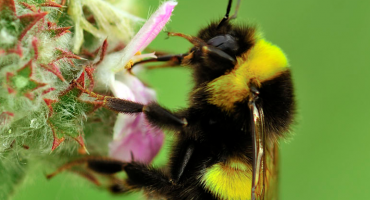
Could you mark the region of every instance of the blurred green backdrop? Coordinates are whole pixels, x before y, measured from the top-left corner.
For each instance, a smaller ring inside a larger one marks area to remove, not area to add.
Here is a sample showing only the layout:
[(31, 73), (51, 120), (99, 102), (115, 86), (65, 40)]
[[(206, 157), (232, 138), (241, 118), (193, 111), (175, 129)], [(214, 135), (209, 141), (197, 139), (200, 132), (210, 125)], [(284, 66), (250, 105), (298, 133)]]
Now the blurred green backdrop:
[[(370, 1), (356, 0), (351, 1), (337, 0), (313, 0), (307, 1), (285, 0), (267, 0), (263, 1), (243, 0), (236, 23), (251, 23), (259, 26), (267, 39), (281, 47), (287, 54), (292, 68), (298, 106), (298, 114), (293, 136), (281, 142), (281, 167), (280, 200), (319, 200), (370, 199), (369, 181), (370, 157), (369, 149), (370, 131), (370, 95), (369, 91), (370, 81)], [(108, 192), (98, 189), (88, 182), (65, 173), (47, 182), (44, 175), (49, 172), (41, 171), (27, 178), (25, 183), (15, 196), (13, 200), (46, 199), (44, 200), (126, 199), (122, 196), (112, 196)], [(227, 0), (178, 0), (179, 4), (175, 9), (172, 22), (168, 24), (167, 30), (194, 35), (211, 20), (218, 19), (223, 16), (227, 5)], [(189, 70), (182, 68), (174, 69), (161, 69), (149, 71), (143, 78), (157, 90), (159, 102), (170, 108), (186, 107), (186, 98), (192, 84)], [(176, 53), (185, 53), (191, 45), (181, 38), (171, 38), (166, 40), (163, 32), (149, 47)], [(149, 9), (154, 12), (160, 2), (156, 0), (139, 0), (140, 16), (146, 18)], [(166, 147), (156, 163), (163, 163), (166, 158)]]

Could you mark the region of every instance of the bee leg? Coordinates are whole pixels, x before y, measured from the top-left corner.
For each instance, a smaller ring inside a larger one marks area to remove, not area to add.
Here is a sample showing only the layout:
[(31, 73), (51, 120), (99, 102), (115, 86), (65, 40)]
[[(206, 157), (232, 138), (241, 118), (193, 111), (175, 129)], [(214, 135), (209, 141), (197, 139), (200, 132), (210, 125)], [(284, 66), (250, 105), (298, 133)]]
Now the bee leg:
[(116, 178), (112, 178), (112, 184), (108, 187), (112, 193), (124, 193), (129, 192), (133, 190), (139, 190), (143, 189), (149, 193), (153, 193), (165, 195), (166, 193), (174, 190), (176, 186), (166, 174), (160, 170), (139, 162), (124, 162), (117, 160), (109, 158), (101, 157), (103, 158), (86, 158), (71, 162), (75, 165), (75, 164), (85, 163), (87, 168), (92, 171), (96, 172), (100, 174), (108, 175), (112, 175), (118, 172), (124, 171), (127, 175), (127, 178), (124, 180), (120, 180)]
[(145, 164), (140, 163), (136, 162), (129, 162), (123, 168), (127, 175), (127, 179), (125, 181), (126, 186), (133, 190), (137, 190), (144, 189), (145, 192), (150, 194), (151, 193), (158, 194), (166, 196), (166, 194), (170, 193), (177, 188), (176, 183), (172, 182), (168, 175), (161, 171)]
[(150, 123), (155, 126), (162, 128), (167, 128), (177, 130), (181, 129), (185, 126), (187, 126), (187, 122), (186, 118), (178, 116), (170, 111), (164, 108), (158, 104), (154, 102), (145, 105), (138, 103), (118, 98), (110, 97), (105, 97), (104, 101), (103, 106), (114, 111), (128, 114), (139, 113), (143, 112)]
[(70, 169), (75, 166), (86, 166), (87, 168), (99, 173), (110, 175), (108, 174), (114, 174), (123, 170), (123, 166), (127, 163), (119, 160), (114, 159), (106, 157), (87, 157), (76, 160), (75, 160), (64, 165), (59, 168), (54, 172), (46, 176), (49, 179), (62, 172), (63, 171)]
[[(70, 171), (82, 177), (83, 178), (84, 178), (90, 182), (96, 185), (97, 186), (101, 186), (102, 184), (98, 178), (93, 174), (91, 170), (77, 170), (71, 169)], [(47, 177), (50, 178), (52, 177)]]
[(185, 34), (173, 32), (167, 32), (168, 37), (173, 36), (181, 37), (187, 40), (195, 46), (199, 47), (200, 46), (206, 46), (207, 44), (207, 43), (203, 41), (203, 40), (199, 38), (194, 36), (190, 36)]
[(138, 64), (143, 64), (153, 62), (160, 62), (167, 61), (164, 65), (154, 66), (147, 67), (150, 69), (158, 68), (171, 67), (178, 66), (180, 65), (182, 61), (184, 56), (189, 55), (186, 53), (184, 54), (168, 55), (158, 56), (157, 58), (153, 58), (139, 61), (135, 63), (134, 63), (132, 67), (133, 67)]
[(179, 116), (178, 114), (173, 113), (166, 109), (161, 106), (155, 102), (153, 102), (143, 107), (143, 113), (144, 111), (146, 117), (150, 123), (160, 128), (167, 128), (175, 130), (179, 130), (188, 125), (187, 119), (183, 116)]
[[(98, 186), (102, 186), (101, 185), (100, 181), (94, 176), (93, 172), (105, 175), (110, 179), (110, 184), (109, 182), (108, 188), (111, 192), (116, 194), (121, 193), (129, 192), (130, 189), (125, 185), (123, 181), (115, 177), (114, 174), (123, 171), (124, 166), (127, 165), (127, 162), (122, 162), (122, 161), (106, 157), (85, 157), (68, 163), (62, 166), (54, 172), (46, 176), (49, 179), (63, 171), (69, 170), (85, 178), (89, 181), (93, 183)], [(76, 166), (82, 166), (86, 168), (84, 171), (72, 169)]]
[(172, 129), (177, 130), (181, 129), (188, 124), (186, 118), (178, 116), (170, 111), (166, 109), (154, 102), (150, 103), (146, 105), (128, 100), (126, 100), (114, 97), (100, 95), (87, 90), (83, 87), (74, 79), (74, 82), (78, 88), (89, 95), (89, 96), (97, 98), (97, 100), (103, 100), (99, 104), (108, 109), (118, 112), (127, 114), (144, 113), (149, 122), (153, 125), (159, 127)]
[(116, 194), (120, 194), (129, 192), (131, 190), (125, 185), (124, 181), (118, 179), (114, 179), (116, 180), (113, 180), (111, 184), (108, 188), (109, 189), (111, 193)]

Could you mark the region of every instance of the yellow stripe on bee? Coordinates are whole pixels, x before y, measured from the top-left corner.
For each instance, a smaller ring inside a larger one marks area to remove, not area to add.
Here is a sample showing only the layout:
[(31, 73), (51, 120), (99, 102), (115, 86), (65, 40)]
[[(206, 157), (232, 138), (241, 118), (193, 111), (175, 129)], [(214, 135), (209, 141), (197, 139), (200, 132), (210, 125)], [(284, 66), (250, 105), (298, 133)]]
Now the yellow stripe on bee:
[(288, 62), (286, 57), (280, 48), (268, 42), (263, 39), (259, 39), (252, 48), (237, 59), (237, 64), (231, 72), (217, 78), (208, 84), (208, 89), (211, 93), (211, 96), (208, 100), (210, 103), (219, 107), (226, 111), (231, 111), (233, 108), (235, 103), (243, 100), (248, 97), (249, 93), (248, 83), (252, 80), (259, 84), (265, 81), (270, 80), (280, 75), (280, 74), (288, 69)]
[(252, 175), (251, 171), (250, 166), (242, 162), (238, 161), (232, 161), (228, 163), (218, 163), (206, 169), (206, 172), (203, 176), (201, 180), (206, 189), (219, 199), (224, 200), (250, 200), (251, 196), (251, 189), (252, 181), (251, 179)]
[(239, 74), (245, 74), (249, 79), (254, 78), (261, 82), (272, 79), (288, 69), (288, 62), (286, 57), (280, 48), (268, 42), (263, 39), (259, 39), (256, 43), (254, 47), (248, 52), (242, 56), (241, 62), (238, 62), (239, 68), (237, 65), (237, 70)]

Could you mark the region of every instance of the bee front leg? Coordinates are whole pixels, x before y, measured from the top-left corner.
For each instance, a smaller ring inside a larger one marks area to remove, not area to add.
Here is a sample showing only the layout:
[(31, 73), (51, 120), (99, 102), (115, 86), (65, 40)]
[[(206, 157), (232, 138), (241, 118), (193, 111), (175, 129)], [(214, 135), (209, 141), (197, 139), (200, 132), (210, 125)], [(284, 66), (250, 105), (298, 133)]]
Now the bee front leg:
[(83, 87), (76, 81), (74, 81), (77, 87), (85, 93), (92, 97), (97, 98), (95, 99), (99, 100), (103, 102), (97, 102), (104, 107), (111, 110), (125, 114), (129, 114), (144, 113), (149, 122), (153, 125), (160, 128), (166, 128), (176, 130), (182, 130), (182, 128), (188, 125), (186, 117), (182, 114), (177, 114), (170, 111), (164, 108), (155, 102), (150, 103), (146, 105), (128, 100), (118, 98), (109, 96), (100, 95), (93, 92), (87, 90)]
[(139, 61), (133, 64), (132, 68), (137, 65), (139, 64), (143, 64), (153, 62), (162, 62), (166, 61), (166, 63), (162, 65), (156, 66), (152, 66), (148, 67), (148, 69), (163, 68), (167, 67), (171, 67), (180, 66), (184, 57), (188, 55), (189, 54), (185, 53), (183, 54), (169, 55), (165, 55), (159, 56), (156, 58), (152, 58), (144, 60)]
[(139, 113), (143, 112), (150, 123), (156, 127), (172, 129), (177, 130), (181, 129), (188, 124), (186, 118), (182, 116), (178, 116), (178, 115), (164, 108), (158, 104), (154, 102), (145, 105), (135, 102), (118, 98), (112, 97), (105, 97), (104, 99), (103, 106), (111, 110), (116, 111), (122, 113), (130, 114)]

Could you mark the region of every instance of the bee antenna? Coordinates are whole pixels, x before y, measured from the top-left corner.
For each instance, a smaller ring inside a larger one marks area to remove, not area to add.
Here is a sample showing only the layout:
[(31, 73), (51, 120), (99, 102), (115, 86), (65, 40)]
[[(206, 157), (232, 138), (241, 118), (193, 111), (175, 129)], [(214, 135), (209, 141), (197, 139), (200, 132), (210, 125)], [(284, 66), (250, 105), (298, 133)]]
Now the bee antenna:
[(238, 0), (235, 10), (234, 14), (230, 17), (230, 21), (232, 19), (234, 19), (238, 16), (237, 15), (239, 8), (241, 0)]
[(240, 5), (240, 1), (242, 0), (238, 0), (234, 14), (229, 18), (229, 16), (232, 4), (232, 0), (229, 0), (225, 16), (224, 17), (219, 24), (218, 23), (217, 29), (221, 27), (221, 26), (224, 22), (229, 20), (234, 19), (237, 17), (238, 10)]

